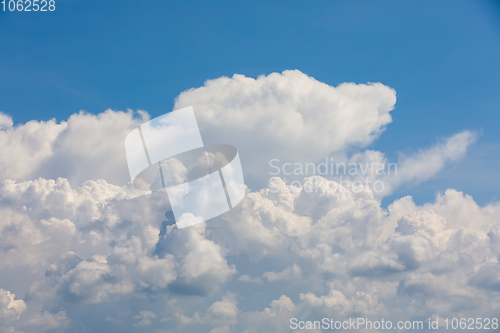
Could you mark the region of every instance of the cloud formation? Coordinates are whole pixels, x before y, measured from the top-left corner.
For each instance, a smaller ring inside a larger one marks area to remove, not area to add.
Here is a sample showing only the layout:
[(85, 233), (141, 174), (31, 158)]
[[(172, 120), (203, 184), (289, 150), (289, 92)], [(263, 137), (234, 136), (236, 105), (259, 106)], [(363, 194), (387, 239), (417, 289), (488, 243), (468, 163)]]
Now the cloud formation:
[[(176, 228), (165, 193), (135, 190), (122, 176), (127, 174), (122, 141), (129, 130), (150, 117), (145, 113), (107, 111), (98, 115), (79, 113), (60, 123), (35, 121), (14, 126), (10, 117), (0, 114), (0, 146), (7, 153), (0, 158), (0, 188), (0, 332), (110, 332), (290, 332), (289, 321), (293, 317), (303, 320), (331, 317), (340, 320), (351, 317), (398, 320), (426, 320), (431, 317), (495, 317), (499, 308), (500, 205), (496, 202), (480, 207), (470, 196), (452, 189), (438, 194), (434, 202), (418, 205), (407, 195), (382, 208), (379, 195), (366, 185), (353, 192), (329, 177), (313, 176), (302, 178), (303, 184), (318, 184), (317, 188), (293, 186), (276, 176), (267, 184), (267, 159), (280, 154), (280, 158), (314, 162), (335, 153), (351, 162), (386, 161), (384, 153), (367, 150), (348, 156), (346, 148), (372, 143), (390, 121), (395, 101), (395, 91), (381, 84), (329, 86), (295, 70), (252, 79), (240, 75), (208, 81), (203, 87), (181, 93), (175, 107), (193, 103), (206, 143), (230, 143), (246, 154), (242, 169), (252, 177), (256, 188), (248, 190), (243, 203), (211, 221), (180, 230)], [(461, 159), (476, 136), (467, 130), (408, 157), (400, 157), (398, 176), (384, 178), (390, 191), (405, 182), (426, 181), (449, 163)]]
[(190, 106), (194, 108), (205, 143), (227, 143), (239, 148), (247, 177), (251, 177), (257, 187), (265, 185), (269, 176), (263, 169), (272, 158), (298, 162), (314, 162), (331, 153), (344, 150), (353, 145), (365, 146), (378, 137), (392, 119), (390, 113), (396, 103), (396, 94), (394, 90), (380, 83), (362, 84), (346, 83), (334, 87), (318, 81), (298, 71), (297, 70), (261, 76), (255, 79), (239, 75), (208, 80), (203, 87), (185, 91), (177, 97), (174, 109)]
[[(498, 203), (480, 207), (468, 196), (452, 189), (438, 195), (434, 203), (417, 206), (410, 197), (401, 198), (383, 210), (369, 188), (357, 193), (346, 190), (341, 193), (294, 191), (289, 184), (282, 187), (288, 191), (273, 193), (267, 189), (250, 193), (242, 204), (216, 220), (198, 227), (178, 230), (162, 215), (163, 209), (152, 194), (133, 196), (124, 189), (110, 198), (109, 194), (115, 185), (88, 182), (87, 192), (66, 186), (64, 195), (55, 196), (54, 192), (62, 190), (54, 186), (41, 187), (43, 192), (34, 194), (33, 189), (38, 181), (16, 183), (17, 192), (2, 193), (1, 202), (9, 201), (9, 207), (2, 208), (3, 214), (14, 209), (32, 234), (12, 226), (8, 229), (11, 249), (3, 253), (2, 267), (26, 266), (34, 272), (43, 269), (43, 275), (27, 287), (26, 302), (3, 290), (5, 300), (2, 315), (29, 332), (44, 327), (70, 327), (77, 314), (53, 308), (44, 309), (43, 304), (58, 304), (59, 308), (77, 306), (91, 309), (91, 304), (108, 304), (132, 309), (137, 298), (147, 305), (130, 318), (115, 318), (117, 328), (129, 322), (133, 327), (170, 327), (188, 332), (205, 327), (253, 328), (257, 331), (287, 331), (287, 316), (306, 317), (336, 313), (337, 318), (356, 316), (395, 318), (417, 318), (474, 314), (493, 315), (497, 308), (499, 227), (496, 217), (500, 212)], [(267, 290), (260, 298), (270, 305), (265, 308), (252, 306), (245, 289)], [(65, 207), (65, 210), (36, 212), (36, 204), (25, 210), (23, 204), (39, 201), (30, 196), (49, 198), (43, 207)], [(66, 215), (72, 226), (62, 222), (62, 215), (82, 210), (82, 202), (94, 213), (85, 221)], [(26, 306), (41, 304), (40, 310), (23, 318)], [(22, 256), (18, 250), (31, 243), (32, 248), (27, 252), (39, 259)], [(195, 312), (189, 299), (194, 296), (203, 300)], [(89, 191), (96, 194), (94, 201), (83, 201)], [(156, 300), (165, 298), (164, 306), (150, 307)], [(125, 204), (137, 216), (121, 211)], [(237, 275), (240, 266), (252, 274)], [(53, 223), (47, 224), (46, 214), (52, 215)], [(24, 200), (15, 203), (13, 193)], [(393, 232), (383, 234), (389, 224)], [(106, 319), (102, 312), (96, 321)], [(53, 246), (56, 238), (59, 246)]]
[(109, 182), (120, 185), (128, 183), (128, 171), (126, 167), (125, 151), (123, 145), (125, 136), (134, 128), (149, 119), (149, 115), (142, 111), (135, 113), (131, 111), (125, 112), (108, 110), (100, 114), (94, 115), (83, 112), (71, 115), (68, 120), (58, 123), (54, 120), (46, 121), (32, 121), (14, 126), (11, 117), (0, 113), (0, 144), (3, 153), (0, 157), (0, 172), (2, 179), (23, 180), (35, 179), (41, 177), (48, 179), (55, 179), (63, 177), (69, 180), (71, 184), (78, 186), (88, 180), (94, 180), (105, 179)]
[(0, 318), (7, 321), (15, 320), (19, 319), (20, 315), (26, 310), (26, 305), (23, 300), (15, 299), (15, 295), (8, 291), (0, 288)]

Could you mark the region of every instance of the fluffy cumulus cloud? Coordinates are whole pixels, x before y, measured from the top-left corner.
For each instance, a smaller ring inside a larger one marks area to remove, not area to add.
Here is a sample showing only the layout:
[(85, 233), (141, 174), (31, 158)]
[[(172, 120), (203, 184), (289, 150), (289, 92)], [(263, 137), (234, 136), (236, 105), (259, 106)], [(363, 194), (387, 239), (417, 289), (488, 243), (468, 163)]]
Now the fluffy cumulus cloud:
[(98, 115), (93, 115), (83, 112), (71, 115), (68, 120), (59, 123), (54, 120), (46, 121), (32, 121), (15, 126), (10, 116), (0, 113), (0, 144), (2, 151), (0, 158), (0, 175), (1, 179), (28, 180), (40, 177), (51, 179), (63, 177), (69, 180), (71, 184), (79, 186), (85, 181), (103, 179), (116, 184), (122, 185), (127, 183), (128, 171), (124, 166), (125, 152), (123, 144), (124, 138), (130, 131), (150, 117), (144, 112), (116, 112), (109, 110)]
[(4, 320), (18, 320), (22, 312), (26, 310), (26, 305), (23, 300), (15, 299), (15, 295), (8, 291), (0, 288), (0, 317)]
[(333, 157), (348, 163), (389, 162), (382, 152), (360, 149), (375, 140), (390, 121), (395, 102), (395, 90), (378, 83), (362, 85), (350, 83), (332, 87), (295, 70), (252, 79), (240, 75), (208, 81), (204, 86), (184, 92), (177, 98), (176, 107), (194, 105), (205, 142), (234, 144), (242, 155), (243, 169), (251, 184), (242, 203), (212, 221), (177, 230), (166, 193), (135, 190), (128, 181), (123, 139), (131, 128), (150, 118), (147, 113), (108, 111), (98, 115), (79, 113), (62, 122), (30, 122), (14, 126), (11, 117), (0, 113), (0, 178), (0, 332), (252, 332), (289, 332), (292, 317), (299, 321), (361, 317), (373, 320), (426, 320), (430, 318), (495, 317), (500, 309), (500, 222), (500, 204), (494, 202), (481, 207), (467, 194), (451, 189), (437, 195), (434, 202), (418, 205), (407, 195), (382, 208), (380, 198), (404, 182), (422, 182), (436, 175), (447, 163), (459, 160), (476, 138), (473, 132), (462, 132), (398, 161), (398, 174), (381, 176), (388, 189), (382, 194), (363, 184), (351, 189), (329, 175), (302, 175), (301, 186), (292, 185), (279, 175), (268, 182), (268, 160), (274, 158), (294, 162), (316, 162)]
[(268, 179), (267, 162), (274, 158), (288, 161), (301, 162), (313, 162), (333, 152), (341, 151), (352, 145), (366, 145), (374, 141), (392, 120), (390, 113), (396, 103), (396, 94), (394, 90), (379, 83), (363, 84), (345, 83), (335, 87), (325, 84), (296, 70), (262, 76), (255, 79), (239, 75), (207, 81), (203, 87), (182, 92), (176, 99), (175, 109), (193, 105), (205, 143), (227, 143), (238, 147), (244, 165), (247, 178), (251, 178), (257, 187)]

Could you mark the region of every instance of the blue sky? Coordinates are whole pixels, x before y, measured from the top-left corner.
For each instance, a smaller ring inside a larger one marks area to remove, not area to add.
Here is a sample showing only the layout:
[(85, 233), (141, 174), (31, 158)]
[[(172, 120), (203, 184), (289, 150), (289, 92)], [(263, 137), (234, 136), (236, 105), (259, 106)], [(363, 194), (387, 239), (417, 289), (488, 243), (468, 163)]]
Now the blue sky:
[(175, 96), (183, 90), (203, 85), (205, 80), (238, 73), (253, 77), (289, 69), (297, 69), (331, 86), (346, 82), (381, 82), (396, 89), (398, 99), (391, 124), (381, 138), (370, 147), (383, 151), (394, 160), (399, 152), (410, 153), (421, 147), (428, 147), (440, 139), (465, 129), (480, 131), (480, 139), (467, 157), (477, 162), (464, 162), (438, 184), (414, 193), (427, 201), (438, 190), (451, 186), (466, 173), (478, 174), (478, 181), (462, 187), (484, 203), (497, 195), (496, 190), (483, 183), (479, 175), (488, 174), (489, 180), (500, 178), (492, 163), (478, 163), (477, 159), (498, 149), (500, 140), (499, 124), (500, 30), (500, 4), (486, 1), (442, 1), (438, 2), (396, 1), (374, 2), (369, 1), (263, 2), (242, 3), (225, 1), (211, 2), (151, 1), (72, 1), (58, 0), (55, 12), (33, 13), (0, 12), (0, 110), (12, 116), (15, 123), (55, 118), (59, 121), (80, 110), (96, 114), (105, 110), (145, 109), (154, 117), (172, 109)]

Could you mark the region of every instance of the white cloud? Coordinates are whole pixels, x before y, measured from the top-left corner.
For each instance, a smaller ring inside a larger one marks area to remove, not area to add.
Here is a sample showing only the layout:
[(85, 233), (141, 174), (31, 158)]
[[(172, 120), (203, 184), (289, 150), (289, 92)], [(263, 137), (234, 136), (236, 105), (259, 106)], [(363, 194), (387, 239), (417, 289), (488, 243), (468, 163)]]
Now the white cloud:
[(251, 277), (250, 275), (246, 274), (238, 277), (237, 280), (243, 282), (247, 282), (251, 283), (262, 284), (263, 282), (262, 278), (258, 277)]
[[(345, 83), (335, 87), (325, 84), (296, 70), (262, 76), (256, 79), (237, 75), (207, 81), (203, 87), (188, 90), (178, 95), (174, 109), (193, 105), (205, 143), (219, 143), (232, 144), (238, 148), (242, 159), (247, 186), (255, 190), (265, 187), (273, 170), (268, 163), (273, 159), (278, 159), (282, 163), (320, 163), (328, 156), (335, 156), (337, 162), (386, 160), (381, 152), (363, 152), (348, 158), (346, 152), (372, 143), (392, 120), (390, 113), (394, 108), (396, 95), (393, 89), (378, 83), (363, 84)], [(0, 157), (0, 172), (2, 178), (20, 181), (38, 178), (55, 179), (63, 176), (74, 186), (78, 186), (89, 180), (103, 179), (110, 183), (121, 186), (129, 182), (124, 147), (124, 138), (133, 128), (150, 118), (146, 111), (126, 112), (108, 110), (97, 115), (81, 112), (58, 124), (55, 120), (44, 122), (33, 121), (13, 126), (11, 117), (0, 113), (0, 143), (3, 153)], [(400, 157), (397, 175), (382, 179), (386, 185), (383, 194), (388, 194), (404, 182), (417, 183), (431, 178), (448, 163), (462, 158), (468, 146), (475, 141), (476, 135), (468, 130), (449, 138), (432, 148), (407, 157)], [(169, 165), (171, 183), (179, 183), (185, 176), (185, 171), (177, 165)]]
[(15, 299), (15, 294), (1, 288), (0, 289), (0, 317), (4, 320), (17, 320), (20, 316), (27, 308), (25, 302), (21, 299)]
[(400, 156), (398, 163), (397, 174), (386, 177), (385, 182), (387, 186), (385, 193), (389, 193), (403, 183), (408, 182), (419, 183), (427, 180), (436, 175), (449, 162), (454, 162), (464, 157), (468, 147), (476, 141), (477, 137), (476, 133), (469, 131), (464, 131), (447, 138), (444, 142), (440, 142), (430, 149), (424, 150), (410, 156)]
[(0, 129), (5, 129), (9, 128), (13, 126), (13, 122), (12, 118), (8, 115), (7, 115), (2, 112), (0, 112)]
[(224, 326), (217, 327), (209, 331), (211, 332), (208, 333), (230, 333), (231, 331), (230, 327), (226, 325)]
[[(108, 111), (96, 116), (82, 113), (73, 116), (66, 122), (35, 122), (14, 126), (6, 115), (0, 114), (0, 146), (6, 152), (0, 159), (0, 172), (5, 179), (0, 185), (0, 269), (4, 289), (25, 291), (24, 301), (0, 288), (1, 329), (40, 332), (51, 329), (89, 329), (100, 322), (133, 332), (164, 330), (192, 332), (288, 332), (291, 315), (304, 319), (317, 316), (386, 318), (484, 316), (496, 314), (500, 308), (499, 296), (500, 204), (494, 203), (481, 207), (470, 196), (451, 189), (437, 195), (435, 202), (417, 205), (410, 196), (396, 200), (385, 209), (380, 206), (380, 197), (366, 186), (358, 192), (349, 191), (333, 181), (315, 175), (301, 181), (320, 184), (316, 191), (290, 185), (278, 177), (248, 193), (246, 199), (231, 211), (207, 223), (180, 230), (175, 228), (165, 194), (136, 191), (129, 185), (122, 138), (149, 115)], [(234, 144), (244, 156), (243, 170), (255, 184), (267, 179), (268, 158), (296, 161), (317, 162), (335, 151), (347, 161), (387, 161), (383, 152), (367, 151), (348, 157), (345, 149), (369, 144), (385, 129), (395, 102), (395, 91), (381, 84), (328, 86), (294, 70), (255, 79), (238, 76), (207, 81), (206, 86), (181, 93), (175, 107), (193, 104), (207, 142)], [(419, 182), (431, 178), (448, 163), (460, 159), (476, 136), (466, 131), (399, 161), (397, 177), (385, 178), (390, 191), (404, 182)], [(179, 167), (172, 179), (180, 182), (186, 171)], [(81, 313), (92, 316), (93, 323), (87, 323)], [(328, 191), (335, 186), (343, 191)]]
[(201, 320), (200, 319), (199, 315), (196, 311), (192, 317), (190, 317), (186, 316), (180, 313), (176, 313), (176, 316), (182, 324), (186, 324), (197, 323)]
[(64, 311), (60, 311), (54, 314), (47, 311), (43, 311), (45, 312), (37, 313), (33, 316), (27, 321), (28, 326), (34, 326), (37, 330), (42, 331), (58, 328), (66, 327), (69, 323), (66, 312)]
[[(209, 229), (206, 224), (184, 230), (176, 229), (164, 221), (162, 199), (154, 195), (136, 196), (129, 190), (100, 182), (88, 183), (83, 188), (73, 189), (62, 180), (55, 182), (39, 180), (33, 182), (5, 183), (0, 202), (9, 202), (9, 226), (23, 220), (7, 240), (16, 248), (25, 243), (35, 258), (45, 258), (45, 263), (34, 264), (14, 251), (5, 252), (2, 265), (35, 267), (43, 272), (28, 294), (30, 301), (42, 302), (50, 300), (63, 306), (69, 302), (87, 303), (118, 302), (126, 297), (147, 297), (148, 293), (165, 294), (173, 302), (152, 312), (164, 319), (175, 309), (178, 325), (213, 325), (233, 327), (242, 323), (261, 330), (265, 328), (280, 332), (291, 315), (306, 315), (312, 311), (327, 314), (332, 309), (340, 316), (384, 314), (388, 316), (405, 315), (401, 309), (416, 315), (453, 315), (445, 300), (466, 306), (473, 298), (475, 310), (487, 312), (498, 303), (491, 291), (498, 290), (498, 215), (500, 206), (494, 203), (481, 208), (468, 196), (453, 190), (437, 195), (436, 202), (418, 206), (408, 197), (397, 200), (385, 212), (371, 191), (327, 193), (306, 191), (285, 186), (279, 194), (266, 189), (250, 193), (242, 204), (216, 221), (221, 229)], [(252, 311), (238, 309), (235, 294), (227, 293), (227, 283), (237, 273), (239, 255), (252, 258), (252, 275), (239, 276), (238, 281), (256, 282), (258, 287), (275, 294), (269, 284), (295, 286), (285, 294), (277, 295), (268, 308)], [(194, 315), (185, 295), (202, 295), (206, 300), (204, 316)], [(41, 311), (31, 322), (52, 322), (52, 312)], [(154, 327), (156, 318), (140, 317), (131, 323)], [(51, 247), (53, 237), (59, 237), (63, 246)], [(269, 270), (262, 260), (282, 269)], [(69, 317), (60, 322), (70, 325)], [(118, 318), (116, 322), (126, 322), (127, 318)], [(99, 240), (89, 238), (93, 232)], [(16, 264), (16, 257), (25, 259)], [(222, 292), (224, 297), (214, 300)], [(405, 295), (413, 299), (411, 304)]]
[(296, 70), (262, 76), (256, 79), (237, 75), (207, 81), (203, 87), (187, 90), (178, 96), (174, 108), (178, 109), (193, 105), (205, 143), (222, 143), (231, 144), (239, 149), (246, 177), (255, 182), (251, 188), (259, 187), (266, 184), (269, 177), (268, 163), (270, 159), (276, 158), (292, 162), (315, 162), (333, 152), (343, 150), (352, 145), (367, 145), (377, 138), (392, 119), (389, 112), (393, 109), (396, 101), (396, 94), (394, 90), (379, 83), (364, 84), (344, 83), (334, 88)]
[(0, 114), (0, 144), (2, 151), (0, 158), (0, 173), (3, 179), (23, 180), (34, 179), (40, 177), (56, 179), (60, 177), (65, 177), (74, 185), (79, 185), (88, 180), (105, 179), (110, 182), (120, 185), (127, 183), (129, 179), (123, 143), (125, 137), (132, 129), (148, 119), (147, 113), (139, 112), (140, 119), (134, 112), (117, 112), (109, 110), (98, 115), (93, 115), (82, 112), (73, 115), (66, 121), (58, 123), (54, 120), (46, 121), (31, 121), (25, 124), (11, 126), (13, 120), (4, 114)]
[(284, 280), (290, 280), (297, 277), (301, 277), (302, 273), (301, 269), (297, 264), (293, 264), (282, 271), (278, 273), (274, 271), (266, 272), (262, 276), (270, 282)]
[(208, 312), (210, 315), (217, 319), (226, 320), (234, 320), (238, 314), (239, 310), (237, 306), (236, 295), (232, 293), (228, 292), (221, 300), (214, 303), (209, 307)]
[(140, 313), (138, 315), (134, 316), (134, 320), (135, 319), (141, 320), (134, 325), (143, 326), (148, 326), (152, 324), (152, 320), (156, 318), (157, 316), (156, 314), (150, 311), (140, 311)]

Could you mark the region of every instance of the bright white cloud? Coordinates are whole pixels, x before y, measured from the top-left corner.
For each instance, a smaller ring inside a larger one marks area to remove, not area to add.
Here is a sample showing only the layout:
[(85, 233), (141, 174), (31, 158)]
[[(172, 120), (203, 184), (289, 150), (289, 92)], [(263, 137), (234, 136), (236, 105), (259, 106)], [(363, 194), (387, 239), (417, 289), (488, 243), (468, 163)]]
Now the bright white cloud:
[(231, 144), (238, 148), (245, 168), (244, 172), (255, 183), (253, 187), (266, 184), (269, 177), (267, 165), (270, 159), (276, 158), (292, 162), (315, 162), (333, 152), (344, 150), (351, 145), (367, 145), (377, 138), (391, 120), (390, 112), (394, 107), (396, 100), (396, 94), (394, 90), (379, 83), (367, 84), (344, 83), (335, 88), (295, 70), (261, 76), (256, 79), (238, 75), (210, 80), (202, 87), (185, 91), (178, 96), (174, 108), (178, 109), (193, 105), (205, 143), (224, 143)]
[(208, 312), (209, 314), (217, 319), (224, 320), (234, 320), (238, 314), (239, 310), (237, 306), (236, 295), (232, 293), (228, 292), (221, 300), (214, 303), (209, 307)]
[[(175, 228), (165, 193), (140, 192), (128, 185), (122, 140), (129, 130), (149, 117), (144, 112), (136, 119), (133, 113), (108, 111), (97, 116), (81, 113), (73, 116), (66, 122), (32, 122), (14, 127), (9, 117), (0, 113), (0, 146), (6, 152), (0, 159), (0, 171), (4, 179), (0, 186), (0, 270), (4, 289), (25, 291), (22, 301), (6, 290), (0, 288), (0, 331), (42, 332), (49, 329), (72, 330), (108, 325), (119, 331), (136, 332), (167, 330), (174, 332), (289, 332), (289, 318), (365, 316), (369, 318), (481, 317), (498, 314), (500, 284), (498, 254), (500, 250), (500, 204), (494, 203), (481, 207), (469, 196), (451, 189), (437, 195), (434, 202), (418, 206), (410, 196), (396, 200), (383, 210), (379, 196), (366, 186), (355, 192), (319, 175), (300, 180), (318, 185), (316, 189), (292, 186), (277, 177), (268, 185), (248, 193), (246, 199), (231, 211), (207, 223), (180, 230)], [(347, 157), (346, 148), (369, 144), (385, 129), (395, 102), (395, 91), (381, 84), (328, 86), (295, 70), (253, 79), (239, 75), (208, 81), (203, 87), (180, 94), (175, 107), (193, 104), (207, 142), (233, 144), (246, 156), (242, 169), (257, 183), (267, 177), (267, 160), (272, 157), (315, 162), (335, 152), (354, 162), (385, 161), (384, 153), (369, 150)], [(466, 131), (399, 161), (397, 177), (384, 179), (391, 190), (405, 182), (415, 182), (427, 180), (448, 164), (461, 158), (476, 136)], [(180, 182), (186, 171), (180, 168), (171, 177)], [(86, 322), (80, 313), (92, 314), (92, 323)], [(343, 191), (330, 191), (333, 186)]]
[(419, 183), (429, 179), (437, 174), (449, 162), (454, 162), (462, 158), (465, 154), (469, 146), (476, 141), (477, 137), (475, 133), (468, 131), (464, 131), (448, 138), (443, 142), (437, 144), (433, 147), (429, 149), (421, 151), (411, 156), (400, 156), (398, 163), (398, 167), (397, 174), (385, 177), (385, 183), (387, 184), (386, 193), (390, 193), (390, 191), (405, 182)]
[[(394, 108), (396, 95), (393, 89), (378, 83), (363, 84), (345, 83), (335, 87), (325, 84), (296, 70), (262, 76), (255, 79), (238, 74), (230, 78), (224, 77), (207, 81), (203, 87), (188, 90), (178, 95), (174, 109), (193, 105), (205, 143), (230, 143), (239, 149), (243, 164), (246, 182), (252, 189), (257, 190), (266, 186), (273, 170), (268, 164), (273, 158), (285, 163), (319, 163), (329, 156), (335, 156), (339, 162), (356, 161), (366, 163), (385, 159), (382, 153), (367, 151), (348, 158), (344, 155), (349, 149), (362, 147), (373, 142), (392, 120), (390, 113)], [(79, 186), (86, 181), (103, 179), (110, 183), (122, 186), (129, 181), (124, 146), (124, 138), (134, 128), (149, 119), (149, 115), (143, 111), (135, 113), (108, 110), (98, 115), (81, 112), (60, 123), (52, 120), (46, 122), (32, 121), (14, 126), (12, 120), (8, 115), (0, 113), (0, 143), (3, 153), (0, 157), (0, 178), (19, 181), (35, 179), (39, 177), (49, 179), (66, 178), (74, 186)], [(475, 139), (475, 134), (465, 131), (449, 138), (432, 148), (408, 157), (401, 156), (397, 175), (383, 179), (386, 186), (382, 194), (389, 194), (396, 187), (405, 182), (417, 183), (431, 178), (449, 162), (458, 160), (463, 156), (467, 148)], [(177, 183), (185, 177), (185, 170), (169, 165), (171, 183)]]
[(7, 129), (13, 126), (13, 122), (12, 118), (8, 115), (7, 115), (2, 112), (0, 112), (0, 129)]
[[(25, 259), (16, 264), (44, 270), (44, 276), (31, 286), (28, 299), (39, 302), (51, 300), (60, 304), (117, 302), (132, 295), (147, 295), (152, 292), (163, 294), (174, 302), (158, 309), (144, 309), (155, 314), (157, 318), (136, 317), (131, 323), (149, 327), (166, 319), (195, 329), (197, 325), (232, 326), (244, 323), (260, 331), (266, 327), (277, 332), (283, 331), (287, 316), (307, 316), (310, 312), (348, 316), (356, 314), (375, 317), (380, 314), (396, 316), (405, 303), (409, 314), (451, 316), (451, 309), (444, 301), (467, 304), (474, 300), (475, 311), (488, 313), (499, 304), (493, 291), (498, 290), (498, 215), (500, 208), (496, 203), (481, 208), (469, 197), (453, 190), (438, 195), (434, 203), (418, 206), (408, 197), (396, 201), (383, 211), (370, 189), (357, 193), (346, 191), (339, 193), (308, 192), (284, 186), (285, 192), (273, 193), (267, 189), (250, 193), (242, 204), (218, 220), (219, 229), (211, 229), (204, 225), (179, 231), (163, 221), (161, 200), (153, 195), (136, 196), (126, 188), (121, 191), (110, 191), (116, 187), (102, 183), (87, 183), (85, 190), (51, 185), (37, 188), (36, 197), (44, 198), (48, 211), (37, 210), (38, 200), (29, 200), (34, 182), (9, 183), (11, 190), (2, 192), (1, 203), (9, 198), (9, 209), (19, 215), (6, 215), (12, 223), (20, 219), (31, 232), (21, 230), (8, 234), (12, 248), (22, 248), (21, 244), (32, 246), (32, 256), (45, 259), (45, 263), (38, 260), (29, 261), (12, 250), (4, 253), (4, 263), (15, 267), (17, 258)], [(276, 297), (268, 308), (252, 311), (240, 311), (235, 299), (246, 299), (237, 291), (227, 293), (227, 284), (235, 275), (242, 255), (253, 259), (252, 275), (246, 274), (237, 279), (273, 293), (271, 284), (285, 284), (295, 287)], [(203, 295), (208, 302), (220, 292), (226, 292), (225, 296), (207, 304), (201, 316), (194, 314), (184, 295)], [(51, 327), (53, 312), (41, 312), (29, 318), (30, 323), (47, 322), (44, 327)], [(76, 218), (76, 213), (84, 202), (86, 220)], [(50, 247), (50, 238), (63, 240), (60, 247)], [(276, 270), (269, 271), (260, 262), (274, 263)], [(392, 230), (384, 237), (384, 227), (394, 222)], [(70, 325), (72, 318), (67, 316), (59, 322)], [(170, 311), (179, 314), (173, 319), (167, 319)], [(143, 220), (145, 216), (151, 217), (150, 223)]]
[(0, 113), (0, 145), (2, 152), (0, 159), (0, 172), (2, 179), (25, 180), (41, 177), (55, 179), (62, 177), (66, 178), (74, 185), (79, 185), (88, 180), (94, 180), (105, 179), (109, 182), (120, 185), (127, 183), (129, 179), (123, 143), (125, 136), (134, 128), (150, 118), (146, 112), (117, 112), (108, 110), (98, 115), (93, 115), (82, 112), (72, 115), (68, 120), (58, 123), (54, 120), (46, 121), (31, 121), (25, 124), (12, 126), (12, 118)]
[(4, 320), (17, 320), (20, 316), (27, 308), (25, 302), (21, 299), (15, 299), (15, 294), (8, 291), (0, 288), (0, 317)]

